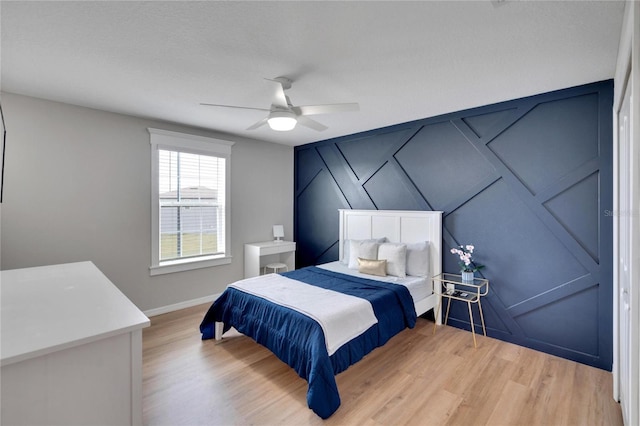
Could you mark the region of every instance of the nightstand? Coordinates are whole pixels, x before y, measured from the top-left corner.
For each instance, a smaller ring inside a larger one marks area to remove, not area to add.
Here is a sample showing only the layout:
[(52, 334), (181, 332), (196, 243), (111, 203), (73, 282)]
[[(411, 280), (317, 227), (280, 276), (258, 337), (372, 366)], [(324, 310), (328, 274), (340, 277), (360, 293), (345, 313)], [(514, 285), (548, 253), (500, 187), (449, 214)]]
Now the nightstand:
[[(471, 305), (473, 303), (477, 304), (479, 309), (483, 332), (486, 337), (486, 331), (481, 302), (481, 298), (488, 293), (489, 283), (488, 279), (474, 278), (473, 281), (463, 281), (461, 275), (446, 273), (441, 273), (432, 278), (434, 289), (439, 290), (441, 297), (439, 299), (435, 314), (437, 318), (440, 313), (443, 297), (448, 299), (444, 324), (446, 325), (448, 318), (451, 300), (459, 300), (467, 303), (474, 345), (477, 349), (477, 345)], [(436, 328), (436, 323), (432, 332), (435, 334)]]

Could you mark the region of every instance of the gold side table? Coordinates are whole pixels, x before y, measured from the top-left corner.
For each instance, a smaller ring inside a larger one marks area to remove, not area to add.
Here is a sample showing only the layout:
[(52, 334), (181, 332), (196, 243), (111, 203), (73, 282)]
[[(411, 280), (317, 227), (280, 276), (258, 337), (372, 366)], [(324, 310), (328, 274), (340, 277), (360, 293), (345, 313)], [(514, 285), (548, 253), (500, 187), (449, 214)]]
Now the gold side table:
[[(447, 307), (444, 324), (447, 324), (451, 300), (459, 300), (467, 303), (473, 339), (475, 349), (477, 346), (471, 304), (476, 303), (479, 309), (484, 337), (486, 332), (481, 301), (481, 297), (485, 296), (488, 292), (489, 284), (489, 280), (480, 278), (475, 278), (471, 281), (467, 282), (462, 280), (462, 275), (447, 273), (442, 273), (432, 277), (433, 289), (439, 289), (441, 297), (438, 300), (436, 312), (436, 318), (440, 315), (440, 311), (442, 303), (442, 296), (448, 299)], [(432, 332), (435, 334), (436, 328), (436, 323)]]

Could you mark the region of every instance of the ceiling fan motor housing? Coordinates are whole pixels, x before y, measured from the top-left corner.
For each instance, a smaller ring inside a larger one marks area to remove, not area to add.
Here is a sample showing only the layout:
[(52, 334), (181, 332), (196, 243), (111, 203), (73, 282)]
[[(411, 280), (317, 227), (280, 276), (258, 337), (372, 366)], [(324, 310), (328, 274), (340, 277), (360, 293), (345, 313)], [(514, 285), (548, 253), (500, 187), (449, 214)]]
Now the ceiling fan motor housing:
[(296, 115), (291, 111), (286, 111), (272, 111), (269, 115), (267, 121), (271, 129), (278, 131), (287, 131), (291, 130), (296, 126), (297, 122)]

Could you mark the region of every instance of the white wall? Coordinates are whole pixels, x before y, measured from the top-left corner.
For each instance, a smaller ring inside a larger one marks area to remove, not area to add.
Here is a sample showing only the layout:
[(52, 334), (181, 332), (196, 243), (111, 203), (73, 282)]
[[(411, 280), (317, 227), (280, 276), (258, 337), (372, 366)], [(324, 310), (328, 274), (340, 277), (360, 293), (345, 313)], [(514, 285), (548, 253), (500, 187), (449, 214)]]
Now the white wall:
[(225, 136), (196, 129), (12, 94), (2, 93), (6, 125), (8, 129), (5, 170), (5, 188), (1, 221), (1, 237), (2, 269), (9, 269), (90, 260), (142, 310), (147, 311), (219, 294), (228, 283), (243, 277), (243, 243), (271, 239), (272, 224), (284, 224), (286, 238), (293, 238), (293, 147), (253, 140), (225, 138), (235, 141), (231, 161), (231, 217), (233, 262), (228, 265), (151, 277), (149, 273), (151, 236), (150, 164), (151, 160), (148, 127), (221, 138)]
[[(1, 231), (2, 229), (1, 224), (2, 220), (1, 218), (2, 204), (0, 203), (0, 243), (1, 241), (2, 239), (2, 235)], [(1, 246), (1, 242), (0, 244), (0, 270), (2, 270), (2, 261), (1, 248), (2, 244)]]

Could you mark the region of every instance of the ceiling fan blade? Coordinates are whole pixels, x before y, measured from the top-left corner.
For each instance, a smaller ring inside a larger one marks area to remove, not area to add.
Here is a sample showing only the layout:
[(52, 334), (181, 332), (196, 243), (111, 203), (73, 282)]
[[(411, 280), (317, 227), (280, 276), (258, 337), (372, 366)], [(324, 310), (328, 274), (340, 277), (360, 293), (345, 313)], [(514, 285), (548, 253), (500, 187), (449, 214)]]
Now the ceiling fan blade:
[(246, 129), (247, 130), (254, 130), (262, 126), (267, 123), (268, 117), (266, 117), (261, 120), (257, 122), (251, 126)]
[(298, 124), (302, 125), (317, 131), (323, 131), (327, 129), (328, 127), (322, 124), (303, 115), (300, 115), (296, 117)]
[(199, 105), (210, 106), (239, 109), (256, 110), (270, 112), (270, 109), (261, 108), (247, 107), (238, 106), (226, 105), (217, 104), (205, 103), (200, 103), (201, 104)]
[(359, 103), (341, 103), (339, 104), (313, 105), (301, 106), (293, 107), (292, 109), (296, 114), (303, 115), (313, 115), (335, 113), (340, 112), (359, 111)]
[(268, 81), (273, 82), (273, 99), (272, 104), (277, 107), (288, 109), (289, 107), (286, 95), (283, 91), (291, 87), (291, 81), (283, 77), (277, 77), (279, 78), (273, 79), (264, 78)]

